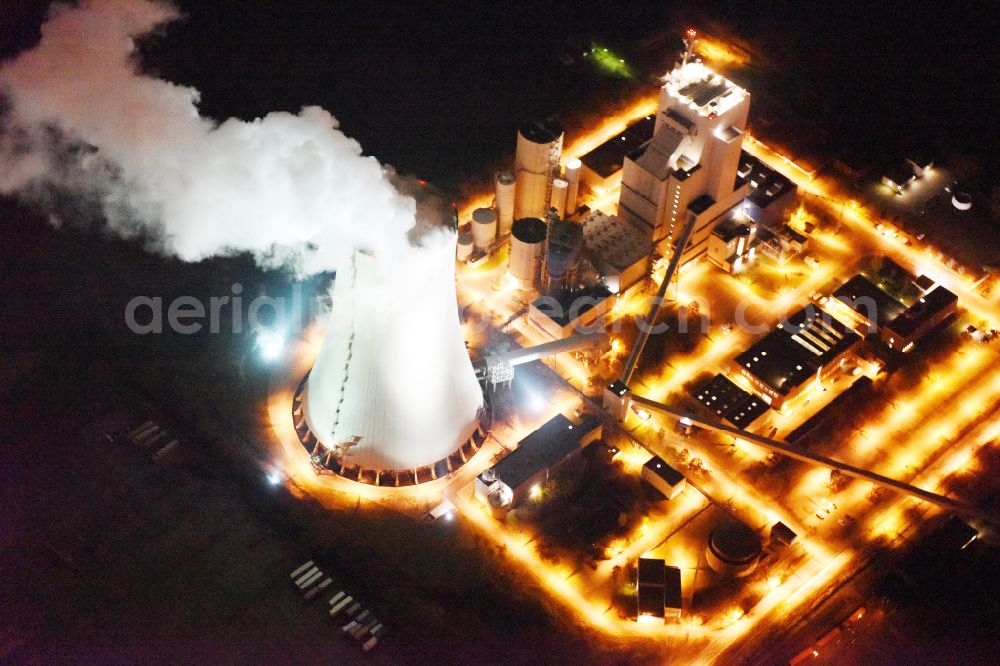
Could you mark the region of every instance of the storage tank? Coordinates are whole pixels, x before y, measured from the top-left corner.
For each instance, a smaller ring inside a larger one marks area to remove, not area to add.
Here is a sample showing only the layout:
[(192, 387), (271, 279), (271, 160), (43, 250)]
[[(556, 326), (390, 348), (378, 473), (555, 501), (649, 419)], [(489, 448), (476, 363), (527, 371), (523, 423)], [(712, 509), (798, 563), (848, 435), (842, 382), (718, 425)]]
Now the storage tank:
[(568, 187), (568, 183), (565, 179), (559, 178), (554, 178), (552, 182), (552, 190), (551, 194), (550, 207), (555, 210), (558, 217), (561, 218), (565, 217), (566, 211), (566, 206)]
[(456, 257), (460, 261), (464, 261), (468, 260), (472, 253), (474, 245), (472, 233), (470, 232), (464, 232), (458, 235)]
[(576, 158), (571, 158), (565, 162), (564, 178), (568, 184), (565, 206), (565, 216), (568, 217), (574, 214), (577, 209), (577, 201), (579, 185), (580, 171), (582, 164), (580, 160)]
[(755, 568), (762, 551), (762, 542), (760, 536), (745, 524), (735, 521), (728, 521), (715, 528), (709, 536), (706, 558), (708, 563), (713, 570), (720, 574), (741, 577), (750, 574)]
[(509, 266), (509, 272), (521, 288), (531, 288), (537, 286), (543, 259), (546, 234), (546, 224), (539, 218), (530, 217), (516, 220), (513, 224), (511, 238)]
[(542, 217), (548, 208), (551, 197), (551, 184), (553, 176), (557, 175), (561, 156), (563, 137), (563, 130), (558, 124), (550, 121), (532, 121), (521, 126), (518, 132), (515, 159), (515, 176), (516, 182), (514, 216), (517, 220), (526, 217)]
[(516, 182), (514, 215), (517, 220), (528, 217), (543, 217), (548, 209), (551, 185), (551, 175), (541, 174), (525, 170), (517, 171)]
[(478, 208), (473, 211), (472, 218), (472, 237), (475, 248), (484, 251), (488, 250), (496, 238), (498, 216), (496, 210), (492, 208)]
[(514, 218), (515, 190), (516, 179), (510, 171), (502, 171), (497, 174), (495, 181), (495, 206), (498, 216), (498, 233), (501, 238), (510, 234)]
[(487, 498), (487, 505), (491, 516), (498, 520), (503, 520), (509, 512), (512, 504), (513, 497), (509, 490), (505, 486), (501, 486), (489, 494)]

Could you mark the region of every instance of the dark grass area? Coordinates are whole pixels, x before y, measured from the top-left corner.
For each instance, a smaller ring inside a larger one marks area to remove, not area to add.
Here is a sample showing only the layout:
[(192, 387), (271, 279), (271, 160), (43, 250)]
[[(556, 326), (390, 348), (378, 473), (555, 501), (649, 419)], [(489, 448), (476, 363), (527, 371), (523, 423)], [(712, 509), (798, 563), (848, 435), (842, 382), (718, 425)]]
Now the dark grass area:
[(539, 531), (538, 548), (543, 557), (553, 560), (565, 558), (572, 562), (583, 560), (592, 565), (605, 558), (605, 550), (612, 540), (630, 533), (645, 513), (655, 492), (641, 481), (637, 475), (626, 472), (620, 463), (612, 461), (610, 449), (602, 442), (598, 441), (588, 446), (575, 457), (558, 468), (543, 486), (543, 498), (519, 511), (520, 517)]

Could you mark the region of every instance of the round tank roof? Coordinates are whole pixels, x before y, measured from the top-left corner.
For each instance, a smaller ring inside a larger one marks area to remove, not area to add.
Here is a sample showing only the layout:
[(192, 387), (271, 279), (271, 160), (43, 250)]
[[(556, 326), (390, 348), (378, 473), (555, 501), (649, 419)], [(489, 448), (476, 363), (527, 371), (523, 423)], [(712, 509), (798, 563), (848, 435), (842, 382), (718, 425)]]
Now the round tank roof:
[(524, 243), (534, 244), (543, 242), (546, 237), (546, 225), (540, 218), (521, 218), (515, 221), (512, 227), (512, 235), (518, 240)]
[(543, 144), (555, 142), (562, 136), (563, 130), (560, 124), (552, 121), (541, 121), (537, 120), (524, 123), (519, 129), (520, 134), (526, 139), (535, 143)]
[(762, 544), (759, 535), (743, 523), (733, 521), (724, 523), (713, 530), (709, 537), (709, 547), (714, 555), (724, 562), (735, 565), (743, 565), (752, 562), (758, 558), (762, 549)]
[(956, 192), (952, 198), (952, 204), (957, 210), (965, 211), (972, 208), (972, 198), (970, 194), (965, 192)]
[(497, 211), (492, 208), (487, 208), (478, 208), (473, 211), (472, 218), (473, 222), (481, 224), (491, 224), (496, 223), (498, 218)]

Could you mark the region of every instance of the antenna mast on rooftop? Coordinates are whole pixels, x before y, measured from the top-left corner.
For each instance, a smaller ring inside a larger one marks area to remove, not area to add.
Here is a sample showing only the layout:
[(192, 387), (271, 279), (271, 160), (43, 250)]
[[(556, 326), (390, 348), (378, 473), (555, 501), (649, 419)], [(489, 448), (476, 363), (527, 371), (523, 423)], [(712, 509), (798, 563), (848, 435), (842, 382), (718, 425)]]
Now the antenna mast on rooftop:
[(682, 62), (682, 66), (687, 64), (690, 61), (693, 54), (693, 49), (696, 42), (696, 31), (693, 29), (688, 29), (685, 33), (683, 42), (685, 47)]

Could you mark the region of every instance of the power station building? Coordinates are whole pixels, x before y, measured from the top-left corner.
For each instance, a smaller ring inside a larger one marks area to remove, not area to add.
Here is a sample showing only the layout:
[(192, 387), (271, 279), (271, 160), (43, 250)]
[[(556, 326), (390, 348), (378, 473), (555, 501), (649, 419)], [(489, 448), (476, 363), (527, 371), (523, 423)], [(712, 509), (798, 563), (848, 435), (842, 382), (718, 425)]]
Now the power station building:
[(750, 182), (738, 176), (749, 107), (749, 93), (699, 62), (690, 61), (690, 48), (683, 61), (668, 74), (661, 90), (653, 137), (625, 159), (618, 215), (628, 222), (646, 230), (658, 251), (665, 255), (690, 217), (696, 218), (693, 234), (682, 256), (682, 264), (705, 253), (711, 231), (725, 213), (742, 201), (750, 191)]

